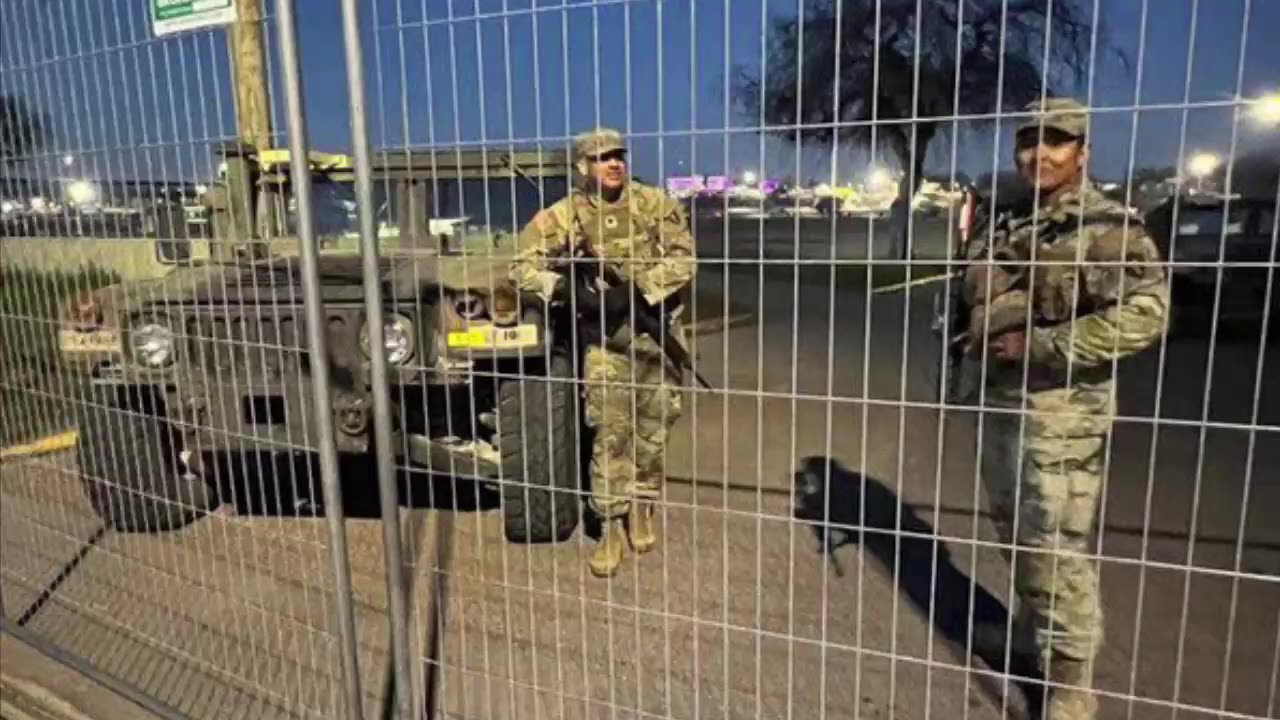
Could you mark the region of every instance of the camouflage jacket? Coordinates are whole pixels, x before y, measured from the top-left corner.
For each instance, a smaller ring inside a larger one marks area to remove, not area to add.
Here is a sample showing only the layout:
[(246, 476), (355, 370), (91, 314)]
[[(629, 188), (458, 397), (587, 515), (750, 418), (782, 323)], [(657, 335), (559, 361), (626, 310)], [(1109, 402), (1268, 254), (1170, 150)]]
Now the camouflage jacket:
[(669, 298), (689, 283), (695, 275), (694, 245), (683, 206), (659, 189), (632, 182), (617, 201), (608, 203), (590, 193), (575, 189), (565, 198), (538, 213), (521, 232), (518, 249), (509, 276), (521, 289), (539, 294), (544, 300), (550, 300), (574, 256), (585, 255), (602, 258), (617, 273), (633, 282), (651, 304), (656, 304)]
[[(1027, 391), (1095, 385), (1101, 390), (1111, 379), (1113, 361), (1141, 351), (1157, 341), (1164, 331), (1169, 301), (1164, 271), (1157, 250), (1140, 219), (1087, 183), (1033, 212), (1013, 212), (995, 219), (992, 228), (975, 236), (981, 240), (969, 249), (970, 273), (982, 273), (989, 252), (1003, 247), (1014, 249), (1013, 255), (1030, 259), (1026, 287), (1033, 322), (1027, 333)], [(1009, 389), (1010, 399), (1023, 395), (1023, 363), (992, 359), (987, 366), (987, 387)], [(964, 298), (970, 305), (983, 298)]]

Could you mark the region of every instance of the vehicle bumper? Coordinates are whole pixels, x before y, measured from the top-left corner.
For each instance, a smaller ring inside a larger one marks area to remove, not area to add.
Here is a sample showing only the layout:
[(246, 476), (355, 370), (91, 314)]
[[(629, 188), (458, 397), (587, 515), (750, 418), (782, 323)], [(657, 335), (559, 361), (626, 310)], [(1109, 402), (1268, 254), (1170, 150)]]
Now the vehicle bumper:
[[(187, 447), (210, 451), (236, 452), (302, 450), (314, 449), (318, 439), (316, 408), (310, 388), (310, 377), (299, 375), (289, 382), (244, 387), (234, 382), (211, 385), (196, 384), (180, 386), (182, 390), (170, 389), (166, 392), (167, 414), (178, 422)], [(329, 411), (333, 425), (336, 450), (342, 453), (363, 453), (369, 451), (372, 404), (368, 395), (335, 386)]]
[(395, 443), (398, 452), (406, 451), (408, 460), (417, 466), (430, 472), (460, 477), (470, 477), (480, 479), (494, 479), (503, 476), (501, 462), (493, 448), (472, 442), (447, 442), (417, 434), (404, 434), (399, 442)]

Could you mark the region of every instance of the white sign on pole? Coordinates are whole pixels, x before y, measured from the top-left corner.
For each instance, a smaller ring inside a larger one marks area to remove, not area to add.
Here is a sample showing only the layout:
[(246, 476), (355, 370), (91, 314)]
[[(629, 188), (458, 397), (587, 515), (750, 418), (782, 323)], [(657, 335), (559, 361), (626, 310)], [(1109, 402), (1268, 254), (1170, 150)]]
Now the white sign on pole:
[(229, 24), (236, 20), (236, 9), (233, 0), (150, 0), (154, 34), (160, 36)]

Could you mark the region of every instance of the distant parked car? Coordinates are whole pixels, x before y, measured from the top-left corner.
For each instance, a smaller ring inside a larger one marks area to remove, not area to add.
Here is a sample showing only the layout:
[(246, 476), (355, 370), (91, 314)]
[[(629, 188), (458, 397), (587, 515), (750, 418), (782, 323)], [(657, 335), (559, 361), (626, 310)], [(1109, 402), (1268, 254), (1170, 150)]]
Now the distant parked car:
[(1276, 326), (1280, 310), (1280, 274), (1275, 267), (1280, 251), (1277, 247), (1275, 198), (1228, 198), (1215, 194), (1197, 194), (1171, 198), (1153, 208), (1146, 216), (1147, 226), (1163, 257), (1171, 263), (1174, 327), (1179, 332), (1208, 332), (1215, 317), (1214, 304), (1220, 279), (1221, 290), (1216, 317), (1220, 325), (1253, 325), (1259, 323), (1269, 305), (1272, 328)]

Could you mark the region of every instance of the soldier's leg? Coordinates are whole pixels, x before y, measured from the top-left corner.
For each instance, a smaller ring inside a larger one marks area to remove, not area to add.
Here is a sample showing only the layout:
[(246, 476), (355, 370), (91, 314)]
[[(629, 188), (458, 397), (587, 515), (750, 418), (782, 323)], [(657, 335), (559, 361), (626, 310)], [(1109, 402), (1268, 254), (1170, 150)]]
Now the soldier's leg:
[(1097, 703), (1090, 691), (1093, 661), (1102, 640), (1103, 622), (1097, 576), (1092, 560), (1086, 557), (1101, 489), (1105, 436), (1055, 437), (1047, 432), (1029, 436), (1024, 446), (1024, 487), (1019, 509), (1018, 541), (1021, 548), (1015, 566), (1015, 583), (1024, 604), (1032, 611), (1039, 658), (1048, 680), (1052, 681), (1046, 717), (1052, 720), (1082, 720), (1093, 717)]
[(633, 446), (633, 410), (635, 401), (630, 360), (623, 354), (592, 346), (586, 352), (584, 368), (586, 423), (595, 430), (595, 435), (589, 471), (592, 483), (591, 508), (603, 518), (621, 517), (626, 514), (636, 474)]
[[(1013, 562), (1014, 533), (1019, 497), (1018, 488), (1022, 478), (1022, 440), (1025, 422), (1018, 412), (985, 412), (982, 417), (981, 474), (1001, 552), (1007, 561)], [(1027, 606), (1013, 597), (1010, 610), (1012, 622), (979, 625), (974, 628), (974, 647), (978, 652), (1003, 657), (1006, 646), (1010, 646), (1014, 654), (1029, 657), (1036, 653), (1032, 621)]]
[(584, 370), (586, 422), (596, 431), (589, 468), (592, 489), (589, 505), (604, 521), (601, 540), (589, 560), (591, 571), (601, 577), (612, 575), (621, 563), (624, 545), (626, 541), (623, 523), (629, 509), (630, 495), (636, 475), (633, 447), (634, 428), (633, 421), (634, 394), (630, 361), (628, 356), (598, 347), (591, 347), (585, 352)]
[(1044, 658), (1060, 656), (1082, 661), (1092, 661), (1101, 640), (1102, 618), (1094, 563), (1086, 557), (1101, 489), (1101, 475), (1105, 438), (1100, 436), (1064, 438), (1039, 435), (1028, 437), (1025, 446), (1024, 480), (1018, 520), (1018, 542), (1030, 551), (1019, 553), (1015, 583), (1024, 599), (1037, 614), (1037, 644)]
[(654, 516), (654, 501), (660, 497), (664, 470), (664, 459), (669, 430), (679, 418), (682, 410), (680, 391), (663, 357), (654, 353), (638, 355), (634, 363), (638, 386), (636, 393), (635, 446), (637, 473), (632, 492), (633, 504), (629, 519), (630, 540), (637, 552), (646, 552), (654, 547), (657, 541)]

